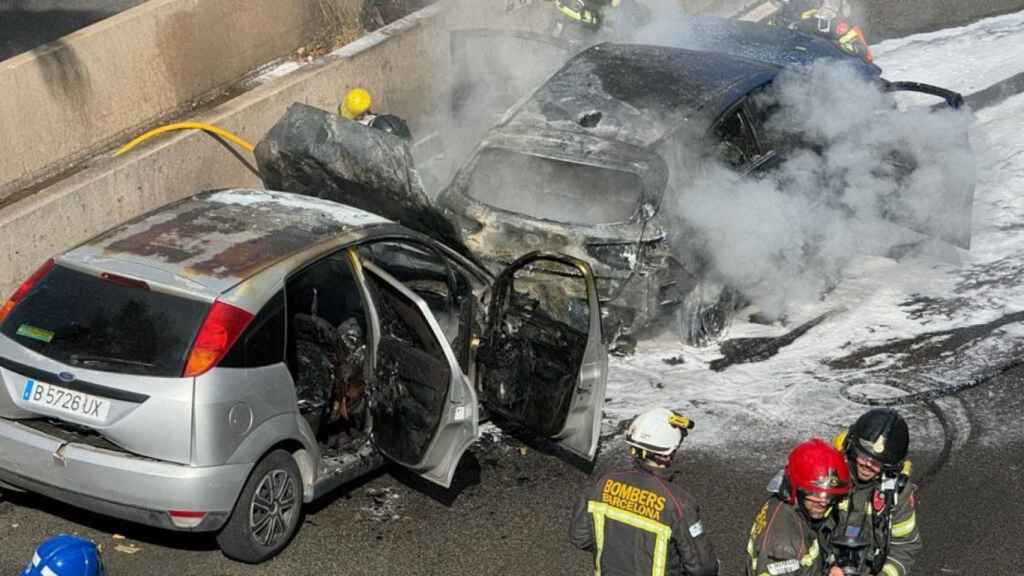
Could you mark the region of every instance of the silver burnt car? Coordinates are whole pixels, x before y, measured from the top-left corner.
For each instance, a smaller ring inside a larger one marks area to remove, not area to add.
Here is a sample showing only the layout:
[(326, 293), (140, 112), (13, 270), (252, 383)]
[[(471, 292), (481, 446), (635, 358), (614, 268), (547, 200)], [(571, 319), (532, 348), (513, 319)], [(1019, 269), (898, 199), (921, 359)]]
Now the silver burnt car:
[[(8, 299), (0, 314), (0, 483), (115, 517), (173, 530), (216, 532), (225, 555), (246, 562), (261, 562), (283, 549), (298, 528), (303, 505), (391, 460), (442, 486), (449, 486), (462, 453), (478, 438), (481, 414), (555, 443), (588, 461), (596, 454), (607, 371), (594, 275), (586, 262), (558, 254), (529, 253), (496, 277), (478, 263), (441, 243), (368, 212), (318, 198), (258, 190), (227, 190), (199, 194), (159, 209), (113, 229), (47, 262)], [(559, 282), (579, 284), (590, 308), (569, 316), (517, 287), (539, 269), (560, 269)]]

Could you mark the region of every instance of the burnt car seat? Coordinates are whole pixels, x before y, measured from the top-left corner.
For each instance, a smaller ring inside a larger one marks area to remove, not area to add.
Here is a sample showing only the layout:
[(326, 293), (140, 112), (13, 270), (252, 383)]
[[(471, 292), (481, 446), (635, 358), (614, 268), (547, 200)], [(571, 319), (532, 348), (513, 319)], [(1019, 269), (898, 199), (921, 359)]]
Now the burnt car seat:
[(323, 317), (300, 313), (293, 316), (293, 329), (296, 359), (295, 384), (299, 409), (317, 434), (325, 426), (345, 419), (348, 428), (361, 430), (364, 424), (365, 401), (363, 397), (366, 386), (364, 370), (366, 354), (365, 340), (358, 318), (349, 318), (336, 328)]

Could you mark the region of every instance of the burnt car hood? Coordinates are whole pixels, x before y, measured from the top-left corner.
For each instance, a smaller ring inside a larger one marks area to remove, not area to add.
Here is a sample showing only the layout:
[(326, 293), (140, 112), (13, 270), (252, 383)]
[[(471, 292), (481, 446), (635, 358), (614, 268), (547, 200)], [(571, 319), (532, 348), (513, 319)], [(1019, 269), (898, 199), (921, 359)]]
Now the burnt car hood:
[(407, 144), (403, 139), (304, 104), (294, 103), (256, 146), (255, 155), (261, 179), (266, 187), (325, 199), (353, 206), (388, 218), (441, 241), (464, 254), (469, 254), (459, 239), (456, 229), (432, 204), (424, 191)]

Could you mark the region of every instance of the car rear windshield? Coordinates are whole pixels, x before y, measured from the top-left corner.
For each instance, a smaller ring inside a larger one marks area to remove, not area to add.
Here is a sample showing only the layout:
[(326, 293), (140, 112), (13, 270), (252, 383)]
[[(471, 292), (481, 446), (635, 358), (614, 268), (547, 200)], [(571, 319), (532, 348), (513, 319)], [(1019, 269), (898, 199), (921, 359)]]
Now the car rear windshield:
[(469, 181), (467, 192), (469, 197), (498, 209), (519, 213), (531, 217), (568, 223), (588, 225), (628, 221), (638, 209), (642, 196), (642, 181), (636, 174), (619, 170), (558, 160), (498, 149), (490, 149), (481, 153)]
[(208, 303), (152, 291), (145, 286), (108, 280), (56, 265), (12, 311), (2, 326), (3, 334), (24, 346), (52, 359), (74, 366), (117, 373), (169, 377), (180, 377), (193, 340), (209, 307)]

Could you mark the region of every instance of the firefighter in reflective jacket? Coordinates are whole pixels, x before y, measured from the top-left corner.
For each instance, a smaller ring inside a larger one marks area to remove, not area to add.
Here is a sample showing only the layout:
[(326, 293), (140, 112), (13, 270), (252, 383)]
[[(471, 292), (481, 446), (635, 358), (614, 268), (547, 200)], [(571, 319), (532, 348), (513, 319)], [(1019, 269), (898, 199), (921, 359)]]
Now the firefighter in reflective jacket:
[(595, 29), (600, 28), (604, 16), (603, 12), (607, 7), (616, 8), (620, 5), (621, 0), (554, 0), (556, 9), (569, 18), (587, 27)]
[(848, 2), (844, 0), (784, 0), (776, 15), (770, 19), (768, 23), (802, 31), (806, 33), (821, 36), (833, 42), (843, 50), (853, 55), (859, 56), (868, 62), (873, 61), (873, 55), (867, 43), (862, 29), (849, 23), (851, 12)]
[(607, 473), (576, 503), (569, 537), (575, 547), (594, 552), (595, 574), (602, 576), (679, 576), (715, 576), (718, 572), (718, 561), (701, 519), (699, 507), (689, 493), (671, 481), (670, 465), (674, 454), (688, 430), (693, 428), (693, 421), (660, 407), (640, 415), (631, 424), (625, 437), (635, 460), (635, 468)]
[[(846, 431), (839, 433), (833, 444), (846, 456), (853, 478), (853, 490), (838, 506), (836, 535), (835, 542), (842, 544), (844, 536), (854, 544), (847, 555), (847, 562), (864, 574), (891, 576), (908, 576), (922, 545), (916, 522), (915, 486), (909, 481), (910, 461), (906, 458), (909, 446), (909, 430), (906, 422), (898, 412), (887, 407), (867, 411)], [(841, 545), (837, 550), (841, 555), (844, 551)]]
[(760, 509), (753, 522), (747, 547), (749, 559), (746, 572), (747, 576), (778, 576), (782, 575), (803, 576), (842, 576), (843, 570), (835, 565), (827, 549), (823, 549), (823, 542), (827, 542), (834, 520), (831, 516), (837, 501), (848, 493), (851, 487), (849, 470), (843, 455), (825, 441), (817, 438), (798, 444), (788, 456), (781, 487)]

